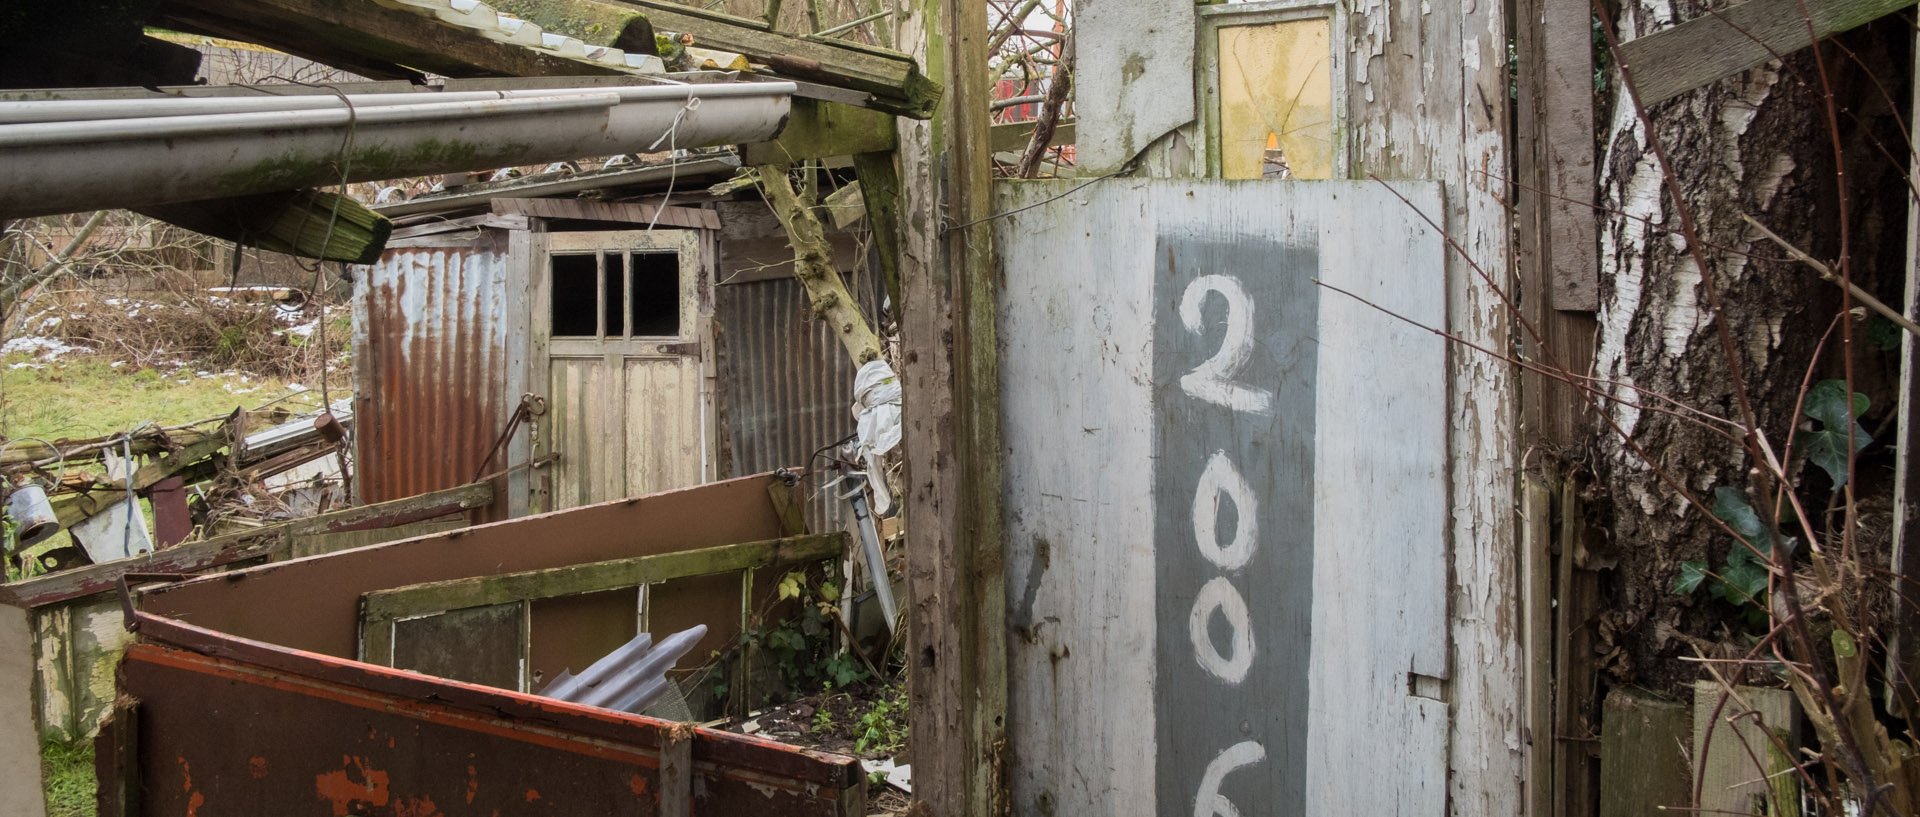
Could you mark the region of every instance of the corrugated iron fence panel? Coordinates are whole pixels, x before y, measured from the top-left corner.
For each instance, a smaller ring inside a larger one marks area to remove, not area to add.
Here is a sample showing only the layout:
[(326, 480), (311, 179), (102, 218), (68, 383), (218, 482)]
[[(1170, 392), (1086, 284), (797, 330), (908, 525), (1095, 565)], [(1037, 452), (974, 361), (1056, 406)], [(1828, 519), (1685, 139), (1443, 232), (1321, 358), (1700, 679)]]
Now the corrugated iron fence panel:
[[(717, 329), (722, 431), (726, 448), (722, 458), (726, 477), (804, 465), (815, 450), (853, 434), (857, 425), (850, 410), (855, 367), (827, 323), (812, 318), (804, 287), (792, 277), (717, 286)], [(836, 497), (814, 489), (825, 480), (807, 481), (809, 524), (814, 531), (839, 530), (852, 512)], [(849, 284), (869, 321), (880, 314), (880, 287), (877, 275), (859, 274)]]
[[(510, 281), (505, 234), (490, 230), (488, 239), (470, 246), (390, 249), (356, 284), (357, 318), (366, 323), (356, 331), (359, 479), (362, 502), (380, 502), (458, 486), (473, 479), (512, 410), (508, 403), (507, 287)], [(506, 518), (506, 503), (498, 500), (493, 507), (475, 510), (476, 523)], [(497, 497), (506, 497), (505, 480), (496, 480)], [(505, 466), (497, 456), (492, 471)]]

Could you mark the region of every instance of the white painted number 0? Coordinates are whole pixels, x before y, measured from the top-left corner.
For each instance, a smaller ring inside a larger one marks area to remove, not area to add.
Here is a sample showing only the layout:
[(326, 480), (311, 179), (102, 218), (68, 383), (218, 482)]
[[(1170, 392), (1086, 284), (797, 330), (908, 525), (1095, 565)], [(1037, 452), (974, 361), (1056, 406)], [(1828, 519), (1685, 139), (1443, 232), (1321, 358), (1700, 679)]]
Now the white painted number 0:
[[(1200, 552), (1217, 567), (1226, 571), (1238, 570), (1249, 562), (1258, 544), (1257, 505), (1251, 488), (1224, 451), (1216, 451), (1211, 457), (1197, 484), (1192, 507), (1193, 528)], [(1231, 541), (1222, 546), (1217, 525), (1223, 497), (1231, 502), (1235, 511), (1236, 521)]]
[[(1237, 685), (1244, 680), (1253, 662), (1255, 647), (1248, 608), (1243, 598), (1226, 576), (1217, 576), (1204, 585), (1197, 596), (1190, 615), (1190, 638), (1195, 648), (1197, 661), (1208, 673), (1231, 685)], [(1210, 619), (1217, 609), (1230, 628), (1231, 656), (1222, 656), (1210, 635)]]
[(1203, 307), (1208, 293), (1217, 292), (1225, 298), (1227, 307), (1225, 334), (1220, 347), (1213, 355), (1180, 379), (1181, 388), (1195, 398), (1243, 412), (1270, 413), (1274, 395), (1271, 390), (1251, 388), (1232, 381), (1254, 352), (1253, 320), (1253, 303), (1241, 283), (1233, 277), (1215, 274), (1198, 277), (1185, 288), (1179, 308), (1181, 320), (1190, 332), (1204, 336)]

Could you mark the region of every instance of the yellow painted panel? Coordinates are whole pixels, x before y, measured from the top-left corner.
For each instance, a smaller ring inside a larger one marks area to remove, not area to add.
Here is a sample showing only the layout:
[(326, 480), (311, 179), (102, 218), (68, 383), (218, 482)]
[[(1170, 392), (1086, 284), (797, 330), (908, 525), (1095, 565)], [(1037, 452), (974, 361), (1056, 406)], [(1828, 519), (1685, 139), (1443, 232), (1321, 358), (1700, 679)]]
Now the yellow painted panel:
[(1275, 158), (1283, 162), (1293, 179), (1329, 179), (1333, 176), (1332, 99), (1330, 19), (1315, 18), (1264, 24), (1222, 27), (1218, 36), (1222, 176), (1231, 179), (1264, 178), (1270, 135), (1277, 144)]

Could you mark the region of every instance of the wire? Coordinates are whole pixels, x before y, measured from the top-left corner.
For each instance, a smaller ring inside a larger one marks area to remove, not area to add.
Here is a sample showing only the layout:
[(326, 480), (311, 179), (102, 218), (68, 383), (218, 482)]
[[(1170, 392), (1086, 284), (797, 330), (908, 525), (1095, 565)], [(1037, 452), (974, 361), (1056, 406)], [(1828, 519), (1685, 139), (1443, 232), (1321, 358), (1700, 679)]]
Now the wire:
[(656, 208), (647, 227), (649, 233), (655, 228), (660, 216), (670, 204), (677, 178), (678, 159), (674, 155), (677, 151), (677, 129), (688, 113), (695, 111), (700, 107), (701, 99), (694, 95), (697, 87), (689, 82), (687, 103), (677, 111), (666, 132), (648, 147), (649, 152), (657, 148), (662, 141), (667, 141), (669, 146), (669, 183), (660, 204)]
[(997, 213), (972, 221), (942, 228), (941, 233), (945, 234), (1009, 216), (1045, 205), (1069, 196), (1102, 181), (1129, 174), (1134, 170), (1133, 165), (1130, 163), (1118, 170), (1089, 180), (1066, 191), (1043, 200), (1011, 210)]

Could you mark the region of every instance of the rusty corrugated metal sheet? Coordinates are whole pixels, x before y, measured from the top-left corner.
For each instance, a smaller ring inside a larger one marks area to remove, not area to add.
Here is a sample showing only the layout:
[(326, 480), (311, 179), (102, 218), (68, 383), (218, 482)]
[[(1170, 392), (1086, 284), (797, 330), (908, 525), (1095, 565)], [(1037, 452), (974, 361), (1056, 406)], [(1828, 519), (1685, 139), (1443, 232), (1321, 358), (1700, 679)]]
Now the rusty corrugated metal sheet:
[[(482, 241), (469, 246), (389, 249), (356, 286), (356, 403), (358, 467), (357, 479), (361, 502), (374, 503), (455, 487), (471, 480), (503, 428), (519, 395), (509, 395), (508, 289), (513, 273), (508, 269), (505, 232), (488, 229)], [(504, 519), (507, 514), (505, 479), (496, 480), (496, 503), (474, 512), (476, 523)]]
[[(728, 476), (763, 472), (783, 467), (804, 466), (813, 452), (854, 432), (856, 423), (850, 410), (855, 367), (827, 323), (812, 319), (804, 287), (794, 278), (786, 277), (717, 286), (717, 327), (722, 431), (727, 452), (722, 461)], [(809, 526), (816, 531), (841, 529), (852, 513), (837, 497), (811, 491), (821, 480), (809, 480)], [(877, 275), (866, 274), (849, 283), (870, 321), (879, 314), (880, 286)]]
[[(147, 613), (136, 613), (136, 625), (149, 642), (131, 648), (120, 675), (129, 706), (101, 734), (98, 756), (104, 813), (228, 815), (281, 814), (454, 815), (657, 815), (668, 786), (687, 786), (694, 814), (863, 815), (864, 782), (856, 759), (590, 707), (381, 668), (246, 640)], [(666, 776), (661, 757), (674, 734), (683, 734), (691, 753), (691, 777)]]

